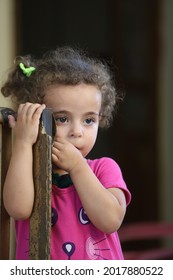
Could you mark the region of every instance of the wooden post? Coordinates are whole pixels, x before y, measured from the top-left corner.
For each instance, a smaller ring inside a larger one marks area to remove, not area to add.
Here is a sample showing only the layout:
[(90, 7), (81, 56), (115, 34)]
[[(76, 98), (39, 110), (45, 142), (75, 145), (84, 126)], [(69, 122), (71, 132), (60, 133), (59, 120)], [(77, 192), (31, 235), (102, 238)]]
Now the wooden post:
[[(51, 150), (52, 144), (53, 118), (51, 110), (45, 109), (42, 114), (39, 128), (39, 132), (37, 141), (33, 147), (34, 164), (33, 168), (35, 191), (35, 200), (32, 214), (30, 220), (30, 259), (35, 260), (46, 260), (50, 259), (50, 240), (51, 218), (51, 200), (52, 178), (52, 172), (51, 157), (52, 155)], [(9, 259), (10, 233), (10, 218), (4, 207), (2, 191), (11, 156), (12, 144), (12, 136), (11, 129), (8, 125), (8, 115), (11, 114), (16, 116), (16, 113), (12, 110), (8, 108), (0, 108), (0, 123), (2, 126), (2, 164), (0, 198), (0, 259), (2, 260)]]
[(1, 177), (0, 198), (0, 259), (3, 260), (7, 260), (9, 259), (10, 249), (10, 217), (6, 211), (4, 207), (3, 200), (3, 187), (11, 156), (12, 146), (12, 136), (11, 129), (8, 125), (8, 115), (11, 114), (15, 114), (13, 113), (15, 112), (8, 108), (4, 108), (0, 107), (0, 123), (2, 127), (1, 156)]
[(42, 114), (40, 123), (38, 139), (33, 148), (34, 162), (33, 172), (34, 172), (35, 198), (33, 212), (30, 219), (30, 259), (35, 260), (46, 260), (50, 259), (50, 241), (51, 219), (51, 200), (52, 178), (52, 161), (51, 159), (52, 155), (51, 151), (52, 143), (52, 126), (53, 120), (52, 113), (49, 109), (45, 109)]

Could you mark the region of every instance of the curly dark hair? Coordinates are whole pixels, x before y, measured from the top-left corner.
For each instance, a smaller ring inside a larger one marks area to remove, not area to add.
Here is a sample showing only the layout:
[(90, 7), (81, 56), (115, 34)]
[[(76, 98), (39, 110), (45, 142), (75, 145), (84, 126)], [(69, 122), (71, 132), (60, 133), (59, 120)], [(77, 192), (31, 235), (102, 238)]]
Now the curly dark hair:
[[(117, 103), (121, 98), (115, 87), (112, 73), (108, 64), (98, 59), (89, 57), (86, 53), (81, 50), (70, 48), (72, 47), (60, 47), (56, 49), (45, 53), (41, 58), (37, 59), (29, 55), (16, 58), (15, 64), (8, 76), (7, 81), (2, 86), (1, 91), (4, 96), (7, 97), (11, 96), (14, 101), (18, 104), (27, 102), (38, 103), (42, 104), (45, 94), (46, 89), (51, 86), (56, 85), (77, 85), (82, 83), (98, 87), (102, 95), (102, 102), (100, 115), (101, 115), (100, 127), (106, 127), (110, 126)], [(32, 72), (31, 76), (27, 77), (22, 71), (18, 65), (22, 62), (27, 67), (33, 66), (36, 70)]]

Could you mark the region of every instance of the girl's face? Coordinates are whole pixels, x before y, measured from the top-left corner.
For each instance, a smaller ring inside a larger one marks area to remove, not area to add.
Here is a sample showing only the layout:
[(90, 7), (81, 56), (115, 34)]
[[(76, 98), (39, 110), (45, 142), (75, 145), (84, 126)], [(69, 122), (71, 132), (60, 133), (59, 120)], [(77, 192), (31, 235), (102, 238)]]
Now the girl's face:
[(84, 157), (90, 152), (94, 145), (96, 140), (98, 131), (99, 123), (99, 117), (101, 106), (101, 93), (96, 87), (92, 85), (81, 84), (76, 86), (61, 85), (52, 87), (47, 90), (45, 95), (44, 102), (49, 109), (50, 107), (53, 111), (56, 124), (56, 136), (65, 139), (75, 146), (81, 153)]

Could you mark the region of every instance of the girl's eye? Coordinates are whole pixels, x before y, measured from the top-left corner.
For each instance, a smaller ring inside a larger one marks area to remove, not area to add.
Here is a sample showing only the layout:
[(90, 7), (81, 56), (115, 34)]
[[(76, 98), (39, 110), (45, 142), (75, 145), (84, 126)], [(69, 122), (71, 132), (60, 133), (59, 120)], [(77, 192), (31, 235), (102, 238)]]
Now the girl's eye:
[(94, 120), (90, 118), (86, 118), (88, 119), (85, 119), (84, 123), (87, 125), (91, 125), (94, 121)]
[(55, 117), (56, 124), (57, 123), (64, 123), (68, 122), (68, 121), (67, 117)]

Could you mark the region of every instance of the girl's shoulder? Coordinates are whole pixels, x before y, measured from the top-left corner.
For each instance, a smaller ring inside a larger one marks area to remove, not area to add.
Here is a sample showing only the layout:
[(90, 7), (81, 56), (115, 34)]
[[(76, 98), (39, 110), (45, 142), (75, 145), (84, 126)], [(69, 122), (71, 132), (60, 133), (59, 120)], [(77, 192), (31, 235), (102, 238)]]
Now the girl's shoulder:
[(127, 187), (123, 177), (122, 172), (119, 166), (116, 161), (111, 158), (107, 157), (105, 157), (101, 158), (92, 160), (87, 160), (88, 163), (90, 167), (95, 174), (96, 176), (105, 188), (116, 187), (122, 189), (124, 192), (126, 197), (127, 205), (129, 204), (131, 199), (131, 195)]
[(114, 159), (107, 157), (101, 157), (103, 158), (91, 159), (87, 159), (87, 163), (88, 163), (92, 170), (105, 169), (115, 169), (113, 170), (117, 169), (118, 172), (120, 172), (120, 168), (118, 164)]

